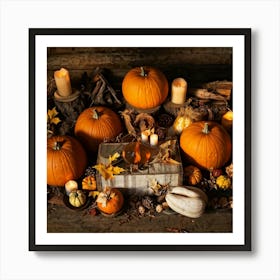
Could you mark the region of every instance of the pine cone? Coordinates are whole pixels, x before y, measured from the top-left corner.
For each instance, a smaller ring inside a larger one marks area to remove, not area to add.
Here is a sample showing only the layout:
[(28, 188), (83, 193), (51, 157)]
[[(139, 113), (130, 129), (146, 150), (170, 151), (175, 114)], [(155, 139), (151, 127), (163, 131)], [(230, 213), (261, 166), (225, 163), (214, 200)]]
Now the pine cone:
[(145, 208), (149, 210), (153, 208), (154, 206), (153, 199), (149, 196), (144, 196), (142, 199), (142, 204)]

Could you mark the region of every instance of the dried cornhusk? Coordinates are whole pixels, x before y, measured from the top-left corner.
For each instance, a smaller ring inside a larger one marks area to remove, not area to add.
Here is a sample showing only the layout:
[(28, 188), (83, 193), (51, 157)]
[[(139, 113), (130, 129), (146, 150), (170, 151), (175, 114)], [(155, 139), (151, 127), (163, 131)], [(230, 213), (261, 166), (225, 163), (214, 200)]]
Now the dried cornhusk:
[(190, 105), (185, 108), (185, 115), (189, 117), (193, 122), (200, 121), (206, 118), (209, 113), (209, 111), (204, 109), (205, 108), (194, 108)]

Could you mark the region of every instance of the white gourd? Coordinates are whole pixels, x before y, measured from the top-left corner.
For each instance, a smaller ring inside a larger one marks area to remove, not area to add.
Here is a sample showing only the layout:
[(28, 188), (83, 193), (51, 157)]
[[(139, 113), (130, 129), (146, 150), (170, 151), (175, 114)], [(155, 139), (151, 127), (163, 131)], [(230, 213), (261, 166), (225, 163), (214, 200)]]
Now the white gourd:
[(203, 214), (208, 201), (207, 195), (201, 190), (197, 188), (188, 186), (188, 187), (179, 186), (177, 187), (172, 187), (166, 195), (166, 201), (171, 209), (178, 213), (191, 218), (198, 218)]

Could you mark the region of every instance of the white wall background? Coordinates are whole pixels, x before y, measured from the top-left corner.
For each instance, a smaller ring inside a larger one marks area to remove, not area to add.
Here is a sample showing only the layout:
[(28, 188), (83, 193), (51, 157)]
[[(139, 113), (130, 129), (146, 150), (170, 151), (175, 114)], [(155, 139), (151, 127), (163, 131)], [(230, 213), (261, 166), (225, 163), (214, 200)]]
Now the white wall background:
[[(0, 141), (1, 145), (0, 158), (1, 167), (0, 182), (0, 279), (37, 279), (123, 279), (244, 279), (261, 280), (280, 279), (279, 182), (279, 97), (280, 93), (279, 82), (279, 50), (280, 2), (276, 0), (210, 1), (144, 1), (25, 1), (1, 0), (0, 5), (0, 48), (1, 52), (0, 63), (1, 78), (0, 83)], [(253, 252), (247, 252), (112, 252), (28, 252), (28, 28), (52, 28), (106, 28), (148, 27), (161, 28), (165, 27), (176, 28), (252, 28), (252, 179), (252, 228)]]

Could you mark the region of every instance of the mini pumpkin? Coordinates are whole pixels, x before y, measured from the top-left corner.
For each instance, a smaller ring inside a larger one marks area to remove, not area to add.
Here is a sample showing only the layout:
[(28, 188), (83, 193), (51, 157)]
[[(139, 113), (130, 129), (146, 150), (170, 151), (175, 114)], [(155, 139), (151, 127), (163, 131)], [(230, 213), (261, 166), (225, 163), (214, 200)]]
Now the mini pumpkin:
[(86, 177), (82, 180), (82, 189), (84, 190), (88, 190), (93, 191), (97, 189), (96, 182), (96, 180), (94, 176), (90, 175)]
[(221, 125), (216, 122), (212, 121), (200, 121), (192, 123), (189, 127), (184, 129), (180, 137), (180, 146), (187, 160), (192, 164), (201, 168), (208, 170), (215, 168), (221, 168), (224, 164), (228, 162), (231, 157), (232, 146), (231, 139), (228, 133)]
[(98, 149), (99, 144), (103, 142), (105, 138), (106, 139), (111, 139), (117, 136), (121, 133), (123, 128), (120, 117), (112, 110), (106, 107), (100, 106), (85, 109), (79, 116), (76, 122), (74, 131), (77, 138), (79, 139), (86, 149), (88, 151), (92, 153), (96, 153)]
[(141, 109), (151, 109), (156, 107), (162, 104), (166, 100), (168, 93), (169, 88), (167, 79), (165, 75), (158, 69), (154, 67), (147, 66), (143, 67), (136, 67), (130, 70), (125, 76), (122, 83), (122, 92), (125, 99), (129, 104), (136, 108)]
[(124, 204), (124, 198), (121, 192), (121, 191), (116, 188), (113, 188), (107, 187), (101, 192), (100, 192), (96, 200), (98, 209), (102, 212), (110, 215), (118, 213), (122, 208)]
[(75, 180), (82, 176), (87, 165), (87, 158), (86, 153), (83, 147), (79, 141), (73, 137), (69, 136), (54, 136), (47, 139), (47, 184), (53, 186), (64, 187), (65, 183), (70, 180)]
[(201, 170), (197, 167), (193, 165), (189, 165), (184, 168), (184, 173), (187, 183), (191, 185), (196, 185), (200, 183), (202, 179), (202, 175)]
[(86, 202), (86, 196), (82, 190), (78, 190), (76, 191), (72, 191), (69, 195), (69, 202), (72, 206), (76, 207), (80, 207), (84, 205)]

